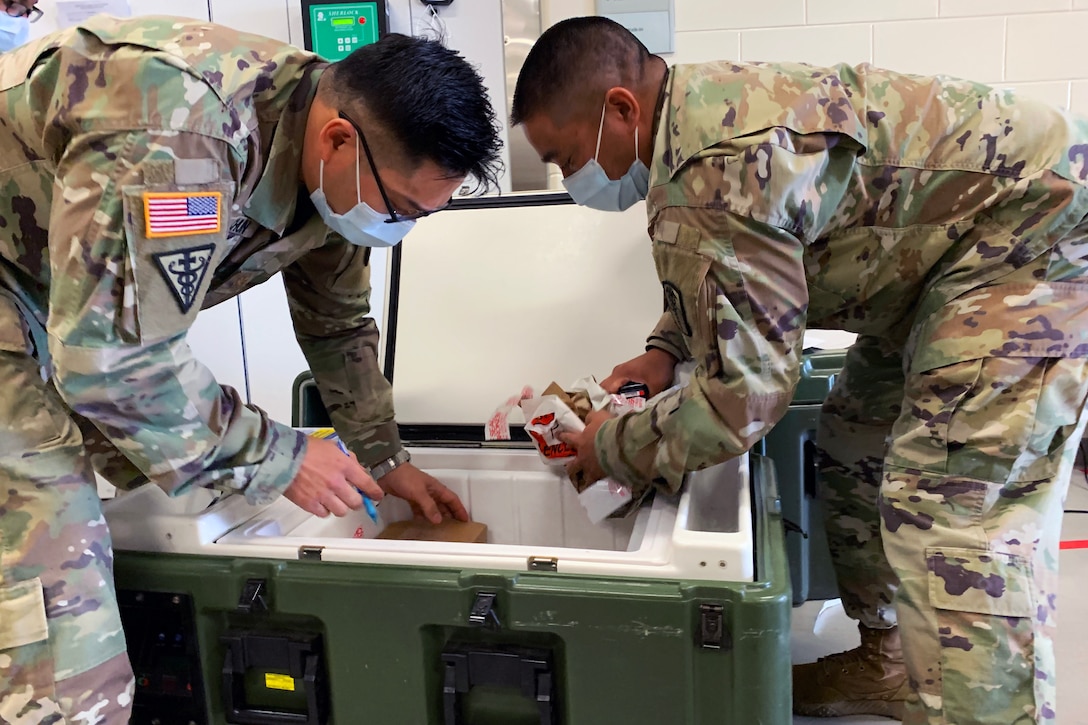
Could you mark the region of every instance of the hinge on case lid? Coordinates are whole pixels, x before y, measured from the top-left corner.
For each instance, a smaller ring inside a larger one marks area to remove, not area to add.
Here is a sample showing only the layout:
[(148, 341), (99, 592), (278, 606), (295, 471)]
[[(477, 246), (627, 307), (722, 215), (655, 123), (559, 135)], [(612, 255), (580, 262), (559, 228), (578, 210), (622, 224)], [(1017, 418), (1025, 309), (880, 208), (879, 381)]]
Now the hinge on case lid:
[(541, 571), (556, 572), (558, 569), (558, 559), (554, 557), (541, 557), (533, 556), (528, 558), (527, 563), (527, 567), (529, 571)]
[(322, 561), (322, 556), (323, 546), (305, 545), (299, 547), (298, 552), (298, 558), (301, 560), (311, 560)]

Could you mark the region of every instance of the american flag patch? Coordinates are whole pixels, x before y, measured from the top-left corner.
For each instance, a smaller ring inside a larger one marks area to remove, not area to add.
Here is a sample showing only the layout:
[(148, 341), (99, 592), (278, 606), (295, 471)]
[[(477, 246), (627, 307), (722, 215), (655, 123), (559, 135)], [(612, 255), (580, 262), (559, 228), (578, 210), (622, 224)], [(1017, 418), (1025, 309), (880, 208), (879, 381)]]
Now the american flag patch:
[(168, 192), (145, 192), (143, 196), (145, 209), (146, 233), (147, 238), (167, 237), (220, 232), (221, 228), (221, 194), (217, 192), (198, 192), (190, 193)]

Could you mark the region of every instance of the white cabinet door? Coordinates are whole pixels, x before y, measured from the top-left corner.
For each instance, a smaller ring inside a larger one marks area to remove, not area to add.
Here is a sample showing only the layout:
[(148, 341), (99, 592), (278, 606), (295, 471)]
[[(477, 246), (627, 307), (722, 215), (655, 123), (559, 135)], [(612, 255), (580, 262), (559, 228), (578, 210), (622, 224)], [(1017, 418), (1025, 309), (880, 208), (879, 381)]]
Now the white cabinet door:
[(129, 0), (133, 16), (144, 15), (168, 15), (209, 20), (208, 0)]
[(295, 377), (309, 368), (295, 338), (281, 276), (277, 275), (264, 283), (243, 293), (241, 297), (242, 316), (252, 403), (266, 411), (273, 419), (286, 424), (291, 423), (291, 391)]
[[(132, 15), (168, 15), (209, 20), (209, 13), (208, 0), (128, 0)], [(37, 38), (53, 32), (59, 29), (57, 8), (50, 7), (51, 3), (45, 2), (40, 5), (44, 13), (40, 21), (31, 25), (31, 39)], [(260, 0), (251, 0), (252, 4)]]
[(210, 19), (214, 22), (247, 32), (264, 36), (289, 43), (288, 0), (208, 0), (210, 7)]
[[(291, 423), (293, 383), (299, 374), (310, 369), (295, 338), (281, 276), (277, 275), (265, 283), (247, 291), (241, 297), (243, 328), (252, 402), (269, 413), (274, 420)], [(376, 249), (371, 254), (372, 316), (378, 320), (379, 329), (384, 329), (385, 300), (388, 257), (386, 250)]]

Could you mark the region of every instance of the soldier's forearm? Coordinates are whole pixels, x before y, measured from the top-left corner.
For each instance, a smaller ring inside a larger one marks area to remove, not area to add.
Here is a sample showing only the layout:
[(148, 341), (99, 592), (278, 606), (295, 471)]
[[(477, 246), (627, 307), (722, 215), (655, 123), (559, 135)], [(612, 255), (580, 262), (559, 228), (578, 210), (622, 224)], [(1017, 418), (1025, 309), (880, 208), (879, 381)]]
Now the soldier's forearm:
[(741, 385), (731, 385), (721, 380), (709, 380), (697, 372), (688, 386), (665, 395), (645, 410), (609, 421), (600, 428), (595, 441), (600, 463), (610, 477), (632, 486), (638, 492), (653, 484), (675, 491), (679, 489), (686, 472), (720, 463), (747, 452), (784, 414), (792, 396), (786, 391), (752, 392)]
[(672, 315), (667, 312), (660, 318), (658, 323), (647, 339), (646, 344), (646, 349), (656, 348), (667, 352), (679, 361), (684, 361), (691, 357), (690, 352), (682, 334), (678, 328)]
[[(284, 278), (297, 337), (332, 422), (341, 437), (364, 465), (372, 466), (391, 457), (402, 448), (394, 418), (392, 391), (378, 364), (379, 332), (375, 321), (369, 317), (370, 272), (368, 251), (334, 238), (330, 243), (309, 253), (285, 271)], [(320, 282), (331, 271), (336, 271), (336, 284), (331, 287)]]
[(93, 348), (65, 345), (53, 338), (50, 345), (58, 391), (70, 407), (91, 421), (149, 479), (173, 495), (197, 485), (245, 491), (248, 501), (262, 503), (274, 499), (293, 479), (305, 448), (305, 436), (268, 418), (262, 410), (245, 405), (235, 390), (219, 386), (207, 368), (193, 358), (181, 338), (141, 347), (109, 347)]
[(402, 448), (394, 415), (392, 388), (380, 369), (377, 358), (378, 331), (372, 319), (352, 335), (324, 339), (300, 337), (300, 342), (332, 423), (342, 438), (364, 465), (372, 466), (389, 458)]

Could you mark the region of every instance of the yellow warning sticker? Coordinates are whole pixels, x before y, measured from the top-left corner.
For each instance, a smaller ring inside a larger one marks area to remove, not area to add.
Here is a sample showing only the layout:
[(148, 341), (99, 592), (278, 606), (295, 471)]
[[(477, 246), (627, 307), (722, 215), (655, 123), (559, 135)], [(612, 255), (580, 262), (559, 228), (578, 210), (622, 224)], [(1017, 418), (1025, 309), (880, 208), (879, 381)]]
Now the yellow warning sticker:
[(288, 675), (273, 673), (265, 673), (265, 684), (266, 688), (293, 692), (295, 689), (295, 679)]

